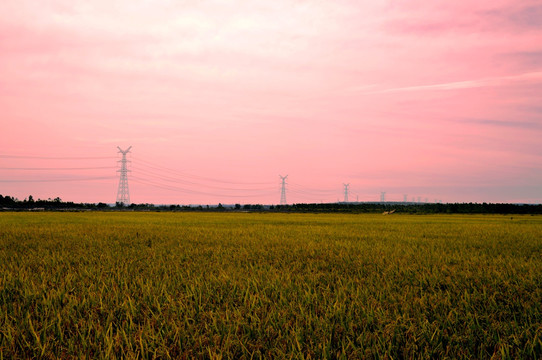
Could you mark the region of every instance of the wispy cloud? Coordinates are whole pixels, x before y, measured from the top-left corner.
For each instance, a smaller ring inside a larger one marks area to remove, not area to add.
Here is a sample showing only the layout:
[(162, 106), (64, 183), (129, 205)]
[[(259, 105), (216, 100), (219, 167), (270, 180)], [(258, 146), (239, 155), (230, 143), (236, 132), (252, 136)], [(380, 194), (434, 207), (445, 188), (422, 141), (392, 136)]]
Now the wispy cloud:
[(488, 119), (464, 119), (460, 122), (475, 124), (493, 126), (494, 126), (523, 129), (531, 130), (535, 130), (537, 131), (542, 130), (542, 123), (523, 121), (502, 120)]
[(103, 138), (97, 139), (93, 138), (83, 137), (78, 137), (74, 139), (82, 142), (96, 143), (107, 144), (126, 144), (141, 143), (146, 144), (165, 143), (172, 140), (164, 137), (133, 137)]
[(527, 71), (533, 69), (538, 69), (542, 63), (542, 44), (541, 42), (540, 47), (536, 47), (529, 51), (523, 51), (509, 52), (495, 55), (496, 61), (510, 63), (515, 66), (519, 69), (525, 69), (522, 71)]
[(496, 2), (488, 1), (466, 2), (434, 1), (429, 4), (423, 1), (417, 6), (413, 6), (413, 2), (398, 2), (392, 6), (392, 15), (386, 24), (386, 29), (394, 33), (413, 36), (421, 35), (428, 36), (438, 36), (463, 33), (467, 34), (478, 33), (492, 33), (497, 32), (501, 33), (533, 31), (540, 30), (540, 20), (542, 16), (542, 5), (529, 0), (523, 0)]
[[(542, 71), (508, 76), (494, 77), (470, 80), (453, 82), (442, 83), (425, 85), (421, 85), (391, 88), (363, 92), (369, 94), (389, 93), (440, 90), (454, 90), (476, 88), (480, 87), (501, 86), (520, 81), (542, 81)], [(365, 90), (365, 87), (360, 87), (360, 89)]]
[(516, 6), (510, 6), (477, 13), (480, 15), (489, 19), (494, 23), (503, 26), (507, 25), (512, 27), (516, 30), (529, 29), (540, 29), (540, 20), (542, 17), (542, 5), (536, 4), (538, 5)]

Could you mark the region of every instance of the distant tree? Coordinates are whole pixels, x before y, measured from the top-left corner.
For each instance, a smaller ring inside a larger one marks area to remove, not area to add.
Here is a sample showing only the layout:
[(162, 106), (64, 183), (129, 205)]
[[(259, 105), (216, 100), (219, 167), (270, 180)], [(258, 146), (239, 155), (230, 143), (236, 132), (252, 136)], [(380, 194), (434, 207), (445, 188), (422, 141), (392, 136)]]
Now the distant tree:
[(3, 200), (0, 195), (0, 204), (1, 204), (5, 206), (13, 206), (15, 205), (17, 201), (15, 198), (8, 196), (3, 197)]

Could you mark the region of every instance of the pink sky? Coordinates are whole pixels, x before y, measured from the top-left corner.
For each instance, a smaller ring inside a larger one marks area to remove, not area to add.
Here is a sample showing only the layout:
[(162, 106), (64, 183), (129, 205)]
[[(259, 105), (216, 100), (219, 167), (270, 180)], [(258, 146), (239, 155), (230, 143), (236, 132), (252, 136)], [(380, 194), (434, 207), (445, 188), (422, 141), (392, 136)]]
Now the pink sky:
[(284, 0), (262, 1), (155, 1), (3, 0), (0, 4), (0, 194), (18, 197), (53, 198), (79, 202), (115, 202), (118, 183), (117, 147), (132, 147), (129, 183), (132, 203), (278, 203), (280, 199), (280, 174), (288, 176), (288, 202), (325, 202), (343, 199), (343, 183), (350, 183), (350, 200), (377, 201), (384, 190), (387, 200), (417, 199), (448, 202), (513, 202), (542, 203), (542, 4), (540, 0), (436, 1), (302, 1)]

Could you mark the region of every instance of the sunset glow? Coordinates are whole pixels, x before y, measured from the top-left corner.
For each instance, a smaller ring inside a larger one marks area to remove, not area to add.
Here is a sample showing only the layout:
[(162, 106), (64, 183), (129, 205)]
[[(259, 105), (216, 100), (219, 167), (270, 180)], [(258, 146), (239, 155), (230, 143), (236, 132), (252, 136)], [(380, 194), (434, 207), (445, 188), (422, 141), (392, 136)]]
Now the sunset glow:
[(350, 183), (350, 200), (377, 201), (384, 190), (388, 201), (416, 200), (452, 202), (511, 202), (542, 203), (542, 5), (540, 1), (508, 0), (466, 2), (434, 1), (208, 1), (57, 1), (3, 0), (0, 4), (0, 194), (18, 197), (53, 198), (79, 202), (115, 202), (118, 183), (118, 148), (131, 146), (129, 184), (132, 203), (180, 204), (253, 203), (277, 204), (280, 199), (280, 175), (288, 175), (288, 202), (331, 202), (343, 199), (343, 183)]

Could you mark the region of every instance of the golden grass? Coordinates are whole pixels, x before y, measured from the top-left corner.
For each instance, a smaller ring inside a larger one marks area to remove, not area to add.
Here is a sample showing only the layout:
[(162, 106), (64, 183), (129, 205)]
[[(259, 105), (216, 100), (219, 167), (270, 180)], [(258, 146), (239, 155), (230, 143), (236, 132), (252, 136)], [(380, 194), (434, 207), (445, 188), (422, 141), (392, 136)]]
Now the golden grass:
[(0, 358), (295, 358), (538, 358), (542, 352), (542, 216), (472, 216), (444, 215), (412, 216), (392, 215), (208, 213), (0, 213)]

